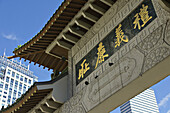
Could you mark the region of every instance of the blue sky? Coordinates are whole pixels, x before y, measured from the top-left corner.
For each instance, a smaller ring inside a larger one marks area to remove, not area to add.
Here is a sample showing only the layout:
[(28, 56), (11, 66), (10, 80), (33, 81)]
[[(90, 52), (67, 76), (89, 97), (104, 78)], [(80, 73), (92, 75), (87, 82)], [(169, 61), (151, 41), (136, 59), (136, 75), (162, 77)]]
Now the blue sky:
[[(0, 55), (3, 55), (4, 50), (6, 47), (6, 55), (8, 56), (12, 56), (14, 48), (15, 48), (20, 44), (22, 45), (36, 35), (44, 26), (56, 10), (63, 0), (0, 0), (0, 51)], [(159, 106), (160, 113), (170, 113), (170, 76), (160, 82), (150, 88), (154, 89), (157, 101), (157, 102)], [(45, 81), (50, 80), (50, 77), (51, 71), (47, 71), (47, 69), (43, 69), (42, 67), (38, 67), (37, 65), (34, 66), (32, 62), (30, 69), (31, 70), (33, 71), (35, 75), (39, 77), (39, 81)], [(112, 112), (114, 113), (120, 113), (120, 111), (118, 107), (117, 109)], [(28, 61), (24, 63), (28, 64)]]

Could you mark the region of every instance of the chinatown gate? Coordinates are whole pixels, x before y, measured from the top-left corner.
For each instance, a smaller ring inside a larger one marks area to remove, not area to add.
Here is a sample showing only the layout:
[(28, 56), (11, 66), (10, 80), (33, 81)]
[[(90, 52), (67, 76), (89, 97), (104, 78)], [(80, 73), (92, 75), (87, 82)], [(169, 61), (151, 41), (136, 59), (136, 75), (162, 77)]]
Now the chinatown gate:
[(44, 82), (37, 82), (19, 99), (12, 105), (2, 110), (2, 113), (83, 113), (107, 113), (111, 111), (122, 104), (153, 85), (170, 75), (170, 2), (167, 0), (65, 0), (40, 32), (28, 42), (14, 50), (14, 56), (8, 57), (11, 58), (19, 57), (24, 59), (44, 67), (53, 70), (55, 75), (59, 72), (63, 72), (57, 76), (57, 77), (50, 81)]

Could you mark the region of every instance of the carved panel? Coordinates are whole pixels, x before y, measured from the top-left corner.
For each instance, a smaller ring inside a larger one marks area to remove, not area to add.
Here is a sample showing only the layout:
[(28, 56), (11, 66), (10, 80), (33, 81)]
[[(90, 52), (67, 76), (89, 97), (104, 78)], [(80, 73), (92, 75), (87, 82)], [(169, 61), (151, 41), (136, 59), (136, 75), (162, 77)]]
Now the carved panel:
[(102, 85), (100, 91), (99, 89), (100, 97), (100, 102), (101, 102), (106, 99), (111, 95), (111, 87), (109, 83), (107, 81), (106, 83)]
[(102, 65), (103, 72), (104, 72), (109, 68), (110, 68), (109, 64), (109, 60), (105, 61)]
[(111, 88), (111, 94), (113, 94), (123, 87), (122, 83), (121, 82), (121, 77), (119, 76), (114, 76), (114, 79), (110, 82)]
[(121, 49), (120, 47), (119, 53), (119, 56), (120, 58), (126, 54), (129, 50), (128, 46), (126, 45), (128, 44), (124, 45)]
[(163, 26), (160, 26), (160, 27), (155, 30), (155, 31), (150, 34), (138, 44), (138, 46), (142, 52), (146, 55), (148, 54), (150, 50), (156, 46), (157, 44), (162, 43), (164, 42), (160, 42), (158, 43), (159, 40), (162, 40), (161, 36), (162, 38)]
[(160, 21), (159, 25), (166, 23), (168, 18), (170, 14), (169, 12), (162, 8), (160, 4), (159, 5), (158, 0), (152, 0), (153, 2), (153, 4), (157, 13), (159, 19), (160, 19), (159, 23)]
[(110, 81), (108, 75), (108, 73), (103, 73), (102, 76), (99, 77), (99, 86), (100, 100), (101, 101), (105, 100), (105, 99), (111, 95), (111, 87), (109, 83)]
[(165, 28), (165, 32), (164, 30), (165, 34), (164, 32), (165, 36), (164, 39), (166, 43), (170, 46), (170, 20), (168, 20)]
[(97, 33), (86, 45), (87, 50), (87, 54), (93, 47), (95, 47), (99, 41), (99, 38)]
[(86, 113), (86, 112), (82, 105), (81, 104), (74, 106), (70, 111), (70, 113)]
[(72, 52), (72, 57), (78, 52), (80, 48), (79, 48), (75, 45), (74, 45), (71, 50)]
[(118, 6), (119, 5), (115, 4), (105, 13), (104, 20), (105, 18), (105, 22), (107, 22), (116, 14), (118, 9)]
[(129, 41), (127, 45), (129, 50), (130, 50), (136, 46), (137, 44), (137, 36), (134, 37), (134, 38)]
[(88, 31), (87, 32), (84, 36), (87, 40), (90, 40), (95, 34), (90, 30)]
[(107, 75), (110, 81), (111, 90), (111, 94), (115, 93), (117, 91), (121, 88), (122, 88), (122, 86), (120, 74), (119, 63), (115, 63), (115, 64), (111, 66), (110, 70), (108, 70), (109, 72), (109, 74)]
[(134, 10), (132, 9), (135, 8), (137, 5), (138, 7), (138, 3), (139, 4), (143, 1), (141, 0), (132, 0), (129, 2), (129, 6), (130, 10)]
[(86, 88), (87, 88), (85, 94), (83, 98), (83, 103), (82, 103), (84, 106), (86, 110), (87, 111), (88, 111), (94, 107), (98, 104), (99, 104), (99, 88), (97, 80), (95, 80), (89, 84)]
[(109, 62), (112, 63), (116, 63), (119, 59), (120, 58), (119, 55), (119, 51), (115, 52), (109, 59)]
[(107, 29), (107, 33), (111, 32), (111, 30), (112, 30), (114, 26), (112, 21), (110, 21), (106, 24), (108, 31)]
[(59, 111), (59, 113), (69, 113), (70, 111), (70, 103), (69, 102), (65, 102), (64, 105), (62, 105)]
[(103, 25), (104, 27), (105, 23), (104, 18), (102, 16), (95, 24), (92, 28), (93, 32), (96, 33), (102, 28)]
[(59, 111), (59, 113), (86, 113), (86, 112), (82, 104), (81, 105), (83, 94), (84, 94), (84, 90), (81, 90), (81, 91), (72, 97), (69, 101), (64, 103), (61, 107)]
[(116, 4), (118, 7), (117, 11), (119, 11), (131, 0), (118, 0)]
[(119, 62), (120, 64), (120, 71), (123, 84), (123, 86), (127, 85), (130, 82), (136, 78), (140, 75), (143, 63), (144, 57), (144, 55), (136, 49), (135, 48), (133, 49), (127, 53), (123, 58), (122, 56), (122, 60), (121, 58)]
[(144, 73), (146, 71), (161, 61), (165, 58), (170, 55), (170, 48), (163, 46), (156, 48), (149, 52), (145, 59), (143, 70)]
[(99, 33), (100, 42), (104, 37), (105, 39), (106, 34), (107, 36), (107, 30), (108, 32), (107, 26), (106, 26), (102, 27), (103, 28), (99, 31), (98, 35)]
[(79, 49), (83, 48), (88, 41), (86, 37), (82, 37), (81, 40), (80, 40), (75, 44), (79, 47), (77, 48), (81, 48)]
[(80, 51), (80, 56), (81, 58), (85, 56), (87, 52), (86, 46), (84, 46)]

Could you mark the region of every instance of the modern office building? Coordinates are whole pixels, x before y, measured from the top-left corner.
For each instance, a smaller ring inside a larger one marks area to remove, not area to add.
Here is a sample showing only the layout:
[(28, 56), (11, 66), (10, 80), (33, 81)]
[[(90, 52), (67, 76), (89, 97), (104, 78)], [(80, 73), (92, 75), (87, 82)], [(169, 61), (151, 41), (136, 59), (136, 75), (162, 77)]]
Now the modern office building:
[(21, 95), (27, 91), (29, 87), (31, 87), (35, 81), (37, 81), (38, 78), (37, 77), (33, 75), (33, 72), (29, 70), (29, 65), (27, 66), (24, 64), (20, 64), (22, 63), (15, 60), (11, 59), (10, 60), (4, 55), (5, 56), (0, 56), (0, 108), (2, 108), (2, 106), (7, 107), (9, 105), (13, 104), (15, 102), (17, 98), (21, 97)]
[(154, 92), (152, 89), (148, 89), (146, 90), (133, 98), (122, 105), (120, 107), (121, 113), (159, 113), (159, 111), (157, 103)]

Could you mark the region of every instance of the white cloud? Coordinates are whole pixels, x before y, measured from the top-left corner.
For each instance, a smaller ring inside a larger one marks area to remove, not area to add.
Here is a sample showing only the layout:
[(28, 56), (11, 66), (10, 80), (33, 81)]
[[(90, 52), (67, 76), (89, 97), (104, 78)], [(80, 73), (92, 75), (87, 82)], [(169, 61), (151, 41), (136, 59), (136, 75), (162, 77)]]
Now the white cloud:
[[(159, 107), (164, 106), (165, 106), (168, 101), (170, 98), (170, 93), (168, 94), (162, 99), (158, 105)], [(170, 109), (169, 112), (167, 113), (170, 113)]]
[(3, 37), (10, 40), (17, 40), (16, 36), (12, 34), (7, 35), (3, 34), (2, 35)]
[(170, 113), (170, 109), (166, 112), (169, 113)]

